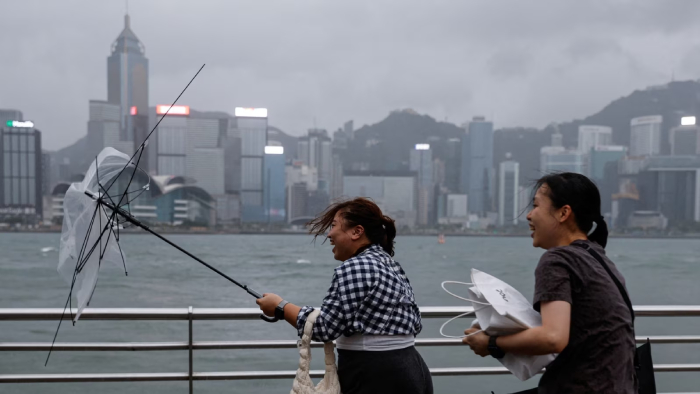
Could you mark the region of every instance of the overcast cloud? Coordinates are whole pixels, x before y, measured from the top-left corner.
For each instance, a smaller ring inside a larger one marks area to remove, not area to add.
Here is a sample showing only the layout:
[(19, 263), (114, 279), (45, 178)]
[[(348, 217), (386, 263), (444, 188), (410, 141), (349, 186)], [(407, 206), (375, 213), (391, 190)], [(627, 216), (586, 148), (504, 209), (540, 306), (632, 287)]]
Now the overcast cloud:
[[(145, 45), (150, 64), (150, 105), (170, 103), (203, 62), (208, 65), (180, 101), (198, 110), (233, 111), (234, 106), (269, 107), (270, 124), (298, 136), (314, 125), (332, 130), (353, 118), (357, 127), (382, 120), (391, 109), (408, 108), (459, 124), (480, 113), (494, 119), (497, 126), (543, 126), (550, 122), (580, 118), (593, 113), (612, 100), (646, 86), (668, 82), (674, 73), (676, 79), (700, 79), (700, 2), (692, 0), (576, 1), (560, 0), (526, 1), (298, 1), (130, 0), (129, 9), (133, 31)], [(124, 0), (0, 0), (0, 54), (0, 108), (18, 108), (43, 131), (45, 149), (57, 149), (72, 143), (86, 133), (89, 99), (106, 99), (106, 60), (112, 43), (123, 28)]]

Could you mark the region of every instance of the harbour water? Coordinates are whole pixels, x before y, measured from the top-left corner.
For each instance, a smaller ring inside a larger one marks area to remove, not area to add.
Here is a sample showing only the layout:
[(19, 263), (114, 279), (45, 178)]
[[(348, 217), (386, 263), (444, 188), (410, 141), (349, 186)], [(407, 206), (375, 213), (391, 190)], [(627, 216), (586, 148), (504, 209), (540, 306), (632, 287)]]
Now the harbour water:
[[(120, 266), (104, 266), (91, 307), (255, 307), (254, 299), (243, 291), (164, 243), (146, 234), (128, 234), (122, 238), (129, 275), (125, 277)], [(276, 292), (294, 304), (319, 305), (326, 292), (335, 265), (329, 246), (304, 235), (169, 235), (171, 239), (218, 268), (261, 292)], [(447, 237), (444, 244), (438, 244), (436, 237), (398, 236), (395, 256), (407, 272), (420, 306), (465, 305), (439, 288), (443, 280), (469, 281), (470, 268), (476, 268), (501, 278), (531, 298), (534, 284), (534, 269), (543, 250), (531, 248), (531, 238)], [(626, 278), (633, 303), (639, 305), (700, 304), (700, 241), (691, 239), (611, 239), (607, 251)], [(61, 308), (65, 302), (69, 287), (56, 273), (58, 254), (59, 234), (6, 234), (0, 235), (0, 308)], [(187, 370), (187, 351), (167, 352), (55, 352), (44, 368), (45, 352), (5, 352), (0, 355), (1, 374), (152, 372), (183, 372)], [(58, 335), (58, 342), (100, 342), (183, 341), (187, 339), (186, 322), (80, 321), (74, 326), (65, 321)], [(277, 370), (295, 370), (299, 354), (294, 349), (284, 350), (229, 350), (195, 351), (194, 371)], [(51, 384), (12, 384), (0, 386), (1, 393), (187, 393), (187, 382), (153, 382), (149, 383)], [(195, 340), (206, 341), (280, 339), (296, 339), (295, 330), (285, 323), (271, 324), (260, 321), (230, 322), (195, 322)], [(523, 383), (511, 376), (486, 376), (482, 377), (434, 377), (435, 393), (506, 393), (536, 386), (537, 377)], [(466, 347), (419, 348), (430, 367), (498, 366), (494, 359), (477, 357)], [(50, 342), (57, 326), (54, 321), (38, 322), (0, 322), (0, 342)], [(263, 381), (195, 382), (195, 393), (243, 392), (250, 393), (287, 393), (292, 381)], [(700, 318), (639, 318), (637, 324), (637, 335), (700, 335)], [(700, 345), (654, 345), (653, 355), (655, 363), (700, 363)], [(700, 387), (700, 375), (691, 373), (656, 373), (659, 392), (697, 391)], [(438, 329), (443, 320), (425, 319), (421, 338), (439, 337)], [(314, 369), (322, 366), (322, 352), (314, 351)], [(457, 334), (468, 321), (453, 326), (450, 333)]]

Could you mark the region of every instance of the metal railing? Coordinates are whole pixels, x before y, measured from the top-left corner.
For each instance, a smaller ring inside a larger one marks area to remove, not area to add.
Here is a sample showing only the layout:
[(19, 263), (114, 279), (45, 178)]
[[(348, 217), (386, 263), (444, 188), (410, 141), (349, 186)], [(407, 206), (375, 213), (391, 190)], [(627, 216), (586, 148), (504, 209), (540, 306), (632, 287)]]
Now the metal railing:
[[(170, 373), (111, 373), (89, 374), (0, 374), (0, 383), (92, 382), (178, 381), (189, 381), (191, 394), (194, 381), (215, 380), (293, 379), (297, 371), (245, 371), (223, 372), (193, 372), (193, 354), (194, 350), (235, 349), (283, 349), (296, 348), (297, 340), (215, 341), (193, 341), (193, 321), (220, 320), (258, 320), (260, 311), (254, 308), (188, 308), (89, 308), (82, 311), (81, 320), (171, 320), (188, 321), (188, 342), (88, 342), (55, 343), (52, 351), (164, 351), (187, 350), (189, 354), (189, 371)], [(634, 306), (635, 314), (639, 317), (700, 317), (700, 305), (659, 305), (655, 306)], [(60, 319), (63, 310), (46, 308), (0, 309), (0, 321), (40, 321)], [(453, 376), (498, 375), (511, 374), (504, 367), (458, 367), (454, 368), (430, 368), (432, 376)], [(646, 342), (647, 338), (654, 344), (700, 344), (700, 335), (668, 335), (664, 336), (640, 336), (636, 338), (638, 343)], [(420, 307), (422, 318), (450, 318), (462, 313), (473, 311), (472, 307)], [(0, 351), (49, 351), (52, 343), (0, 342)], [(700, 364), (658, 364), (654, 366), (655, 372), (700, 372)], [(418, 338), (415, 346), (461, 346), (461, 339), (429, 338)], [(322, 377), (324, 370), (311, 371), (311, 377)], [(321, 347), (322, 343), (312, 343), (312, 347)]]

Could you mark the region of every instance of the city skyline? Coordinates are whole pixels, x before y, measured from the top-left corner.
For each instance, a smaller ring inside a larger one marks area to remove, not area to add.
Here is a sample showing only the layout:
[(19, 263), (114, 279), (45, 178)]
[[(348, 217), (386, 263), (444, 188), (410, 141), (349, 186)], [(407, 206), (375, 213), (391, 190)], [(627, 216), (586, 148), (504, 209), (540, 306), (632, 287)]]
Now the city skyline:
[[(149, 3), (130, 5), (131, 27), (146, 46), (151, 77), (149, 106), (170, 102), (193, 69), (206, 62), (209, 67), (182, 101), (201, 110), (231, 112), (236, 105), (270, 108), (270, 124), (299, 137), (316, 122), (317, 127), (333, 130), (349, 119), (355, 119), (357, 127), (379, 120), (392, 109), (409, 108), (459, 125), (475, 115), (485, 115), (499, 127), (518, 126), (542, 127), (552, 121), (570, 120), (593, 112), (615, 98), (641, 87), (668, 82), (675, 73), (676, 79), (696, 79), (700, 56), (700, 47), (690, 11), (700, 5), (684, 1), (685, 7), (666, 7), (652, 3), (592, 5), (546, 2), (534, 6), (512, 5), (513, 16), (489, 5), (479, 7), (481, 14), (477, 19), (472, 5), (452, 5), (451, 9), (417, 4), (398, 11), (396, 7), (351, 5), (294, 6), (281, 4), (270, 10), (264, 5), (221, 3), (207, 7), (194, 7), (184, 2), (170, 2), (167, 10)], [(84, 135), (82, 126), (87, 120), (86, 100), (107, 96), (104, 66), (109, 46), (123, 27), (124, 4), (119, 1), (97, 5), (79, 1), (66, 5), (49, 4), (29, 14), (21, 3), (9, 5), (9, 13), (33, 15), (21, 25), (31, 29), (11, 29), (20, 20), (8, 19), (9, 28), (17, 33), (0, 38), (3, 53), (19, 53), (0, 66), (3, 86), (14, 94), (0, 97), (0, 107), (20, 109), (45, 132), (45, 149), (54, 150), (70, 144)], [(235, 10), (236, 15), (267, 16), (257, 30), (253, 40), (236, 40), (251, 25), (247, 22), (223, 24), (223, 20)], [(310, 21), (306, 29), (290, 29), (284, 40), (272, 31), (284, 30), (291, 16)], [(426, 14), (424, 36), (412, 34), (411, 22)], [(503, 23), (503, 33), (482, 22), (498, 16)], [(596, 33), (583, 35), (583, 27), (596, 24)], [(434, 60), (429, 67), (416, 56), (421, 53)], [(315, 31), (328, 30), (327, 39), (318, 39)], [(285, 40), (292, 40), (297, 53), (291, 54)], [(355, 24), (362, 24), (366, 30), (354, 36)], [(396, 18), (375, 18), (397, 11)], [(461, 12), (466, 18), (453, 17)], [(170, 23), (163, 23), (163, 13)], [(544, 39), (536, 49), (534, 43)]]

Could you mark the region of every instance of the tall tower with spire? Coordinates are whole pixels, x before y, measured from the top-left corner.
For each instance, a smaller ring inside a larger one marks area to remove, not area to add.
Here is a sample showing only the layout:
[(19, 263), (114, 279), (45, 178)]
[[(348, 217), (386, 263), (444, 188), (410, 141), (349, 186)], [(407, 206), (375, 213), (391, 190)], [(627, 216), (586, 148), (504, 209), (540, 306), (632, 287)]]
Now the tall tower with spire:
[(148, 111), (148, 60), (145, 56), (145, 48), (130, 28), (130, 18), (127, 12), (124, 18), (124, 28), (111, 47), (111, 53), (107, 60), (108, 94), (107, 101), (120, 106), (120, 140), (125, 141), (135, 141), (135, 115), (147, 115)]

